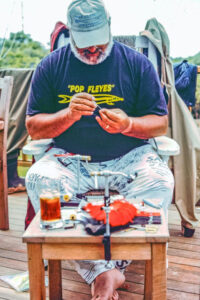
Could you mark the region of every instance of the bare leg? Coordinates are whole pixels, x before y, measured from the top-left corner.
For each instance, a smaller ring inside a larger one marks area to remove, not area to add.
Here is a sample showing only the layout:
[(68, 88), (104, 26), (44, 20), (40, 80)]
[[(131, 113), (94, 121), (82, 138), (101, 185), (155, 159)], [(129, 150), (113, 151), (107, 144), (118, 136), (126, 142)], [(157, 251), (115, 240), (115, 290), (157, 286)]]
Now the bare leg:
[(92, 300), (118, 300), (118, 294), (116, 290), (118, 288), (123, 284), (125, 280), (125, 276), (118, 270), (116, 269), (112, 269), (100, 274), (100, 275), (96, 277), (94, 283), (93, 281), (91, 290), (92, 296)]

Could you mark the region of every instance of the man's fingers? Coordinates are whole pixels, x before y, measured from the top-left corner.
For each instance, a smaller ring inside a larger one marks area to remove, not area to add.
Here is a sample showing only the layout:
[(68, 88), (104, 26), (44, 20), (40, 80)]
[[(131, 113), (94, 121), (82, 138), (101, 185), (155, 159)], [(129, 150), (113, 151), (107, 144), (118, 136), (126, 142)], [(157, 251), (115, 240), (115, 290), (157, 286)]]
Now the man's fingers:
[(114, 127), (114, 129), (117, 125), (118, 127), (119, 119), (120, 118), (111, 118), (109, 114), (109, 117), (107, 113), (105, 115), (100, 109), (99, 113), (102, 120), (104, 122), (108, 125)]
[(112, 120), (107, 118), (107, 117), (104, 116), (100, 118), (102, 118), (102, 123), (106, 125), (105, 126), (109, 125), (111, 127), (115, 128), (116, 127), (118, 123), (116, 121), (112, 121)]
[(96, 120), (102, 128), (106, 131), (110, 133), (116, 133), (116, 131), (115, 127), (111, 125), (111, 123), (109, 123), (109, 124), (104, 122), (98, 115), (96, 118)]
[[(97, 116), (96, 119), (100, 126), (105, 130), (107, 130), (109, 127), (106, 126), (110, 126), (109, 125), (103, 122), (99, 116)], [(106, 127), (107, 127), (107, 128), (106, 129)]]
[(95, 98), (93, 98), (95, 97), (90, 94), (84, 92), (82, 93), (78, 93), (76, 94), (71, 98), (76, 97), (74, 98), (88, 99), (90, 101), (94, 101)]
[(79, 116), (79, 120), (81, 116), (89, 116), (93, 115), (93, 111), (94, 112), (91, 108), (88, 107), (78, 106), (77, 105), (73, 107), (72, 106), (70, 110), (72, 115), (77, 116)]
[(107, 109), (103, 109), (99, 111), (100, 115), (103, 120), (105, 120), (105, 118), (115, 122), (119, 120), (119, 113), (117, 113)]
[(90, 101), (86, 99), (76, 98), (75, 98), (70, 102), (77, 105), (84, 105), (92, 108), (96, 108), (96, 103), (94, 101)]

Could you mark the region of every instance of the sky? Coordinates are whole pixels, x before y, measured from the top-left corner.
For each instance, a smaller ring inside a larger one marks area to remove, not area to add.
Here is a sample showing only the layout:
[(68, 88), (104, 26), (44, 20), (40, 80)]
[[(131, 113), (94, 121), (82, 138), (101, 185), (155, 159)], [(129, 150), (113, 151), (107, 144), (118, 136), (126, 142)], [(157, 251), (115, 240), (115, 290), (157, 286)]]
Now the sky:
[[(146, 22), (151, 18), (155, 17), (164, 27), (169, 37), (170, 43), (170, 56), (175, 57), (185, 57), (192, 56), (200, 52), (200, 0), (103, 0), (111, 16), (111, 28), (113, 35), (138, 35), (145, 27)], [(66, 17), (67, 8), (71, 0), (0, 0), (0, 37), (9, 37), (9, 33), (19, 31), (23, 28), (25, 33), (30, 34), (33, 39), (38, 41), (47, 46), (50, 40), (50, 35), (57, 21), (67, 22)]]

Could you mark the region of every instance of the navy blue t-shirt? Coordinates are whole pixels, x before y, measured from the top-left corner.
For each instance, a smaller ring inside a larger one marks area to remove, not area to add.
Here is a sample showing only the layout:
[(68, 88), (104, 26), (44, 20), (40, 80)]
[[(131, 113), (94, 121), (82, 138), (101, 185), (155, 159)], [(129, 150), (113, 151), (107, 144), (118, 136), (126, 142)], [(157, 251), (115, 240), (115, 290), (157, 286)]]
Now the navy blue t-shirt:
[[(115, 41), (112, 50), (109, 56), (101, 63), (97, 65), (88, 65), (78, 60), (71, 51), (70, 44), (53, 52), (41, 61), (34, 74), (27, 109), (27, 115), (34, 115), (40, 113), (54, 113), (67, 107), (71, 98), (75, 93), (84, 92), (92, 94), (99, 105), (104, 108), (120, 108), (130, 116), (140, 117), (148, 114), (167, 115), (167, 109), (165, 100), (158, 76), (152, 64), (145, 56), (130, 48)], [(73, 153), (91, 155), (93, 161), (103, 161), (115, 158), (123, 155), (133, 149), (149, 142), (146, 140), (126, 136), (122, 134), (110, 134), (103, 130), (96, 121), (94, 116), (83, 116), (80, 120), (75, 123), (68, 129), (59, 136), (54, 139), (55, 146), (66, 150)]]

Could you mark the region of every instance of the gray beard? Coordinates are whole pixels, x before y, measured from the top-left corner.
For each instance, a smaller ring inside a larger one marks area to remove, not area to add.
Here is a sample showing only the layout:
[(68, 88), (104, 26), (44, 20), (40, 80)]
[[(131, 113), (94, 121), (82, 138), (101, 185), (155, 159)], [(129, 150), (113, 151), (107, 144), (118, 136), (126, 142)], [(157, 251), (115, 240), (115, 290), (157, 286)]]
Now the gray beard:
[(80, 55), (77, 50), (71, 37), (71, 34), (70, 37), (70, 43), (71, 49), (76, 58), (82, 62), (89, 65), (96, 65), (101, 63), (110, 55), (113, 45), (113, 39), (111, 35), (111, 37), (108, 45), (105, 51), (106, 52), (101, 53), (100, 57), (98, 58), (96, 62), (92, 62), (88, 59), (85, 57)]

